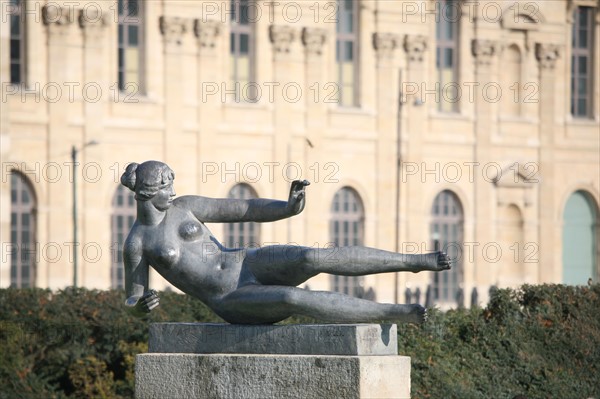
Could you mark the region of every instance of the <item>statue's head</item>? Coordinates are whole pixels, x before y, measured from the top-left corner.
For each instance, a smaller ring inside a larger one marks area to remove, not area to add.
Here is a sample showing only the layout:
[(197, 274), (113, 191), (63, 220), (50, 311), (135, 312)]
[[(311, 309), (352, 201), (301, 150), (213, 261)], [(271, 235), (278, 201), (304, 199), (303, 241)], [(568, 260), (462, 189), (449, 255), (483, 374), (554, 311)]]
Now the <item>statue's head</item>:
[(130, 163), (121, 177), (121, 184), (127, 187), (131, 190), (135, 192), (135, 199), (142, 201), (146, 201), (151, 199), (162, 189), (171, 185), (174, 179), (174, 173), (169, 166), (162, 162), (156, 161), (147, 161), (140, 164), (134, 163)]

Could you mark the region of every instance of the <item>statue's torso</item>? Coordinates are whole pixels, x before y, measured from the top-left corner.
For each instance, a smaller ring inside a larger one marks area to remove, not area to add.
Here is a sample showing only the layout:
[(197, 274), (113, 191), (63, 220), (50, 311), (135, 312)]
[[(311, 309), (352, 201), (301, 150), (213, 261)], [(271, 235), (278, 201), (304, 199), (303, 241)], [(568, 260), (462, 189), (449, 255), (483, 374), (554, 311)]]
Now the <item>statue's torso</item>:
[(161, 223), (156, 226), (139, 226), (142, 230), (143, 253), (149, 264), (153, 267), (166, 279), (179, 289), (208, 303), (214, 302), (237, 288), (244, 252), (236, 250), (228, 250), (219, 243), (206, 226), (195, 217), (190, 211), (173, 205), (167, 212)]

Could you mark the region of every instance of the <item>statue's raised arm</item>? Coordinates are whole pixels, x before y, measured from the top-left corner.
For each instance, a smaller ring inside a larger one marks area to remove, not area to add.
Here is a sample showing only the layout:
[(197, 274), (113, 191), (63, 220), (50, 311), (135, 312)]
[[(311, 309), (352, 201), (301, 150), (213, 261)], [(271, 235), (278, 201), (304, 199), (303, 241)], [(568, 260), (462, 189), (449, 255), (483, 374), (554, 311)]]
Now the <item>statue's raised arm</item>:
[(305, 315), (329, 322), (368, 322), (384, 320), (417, 323), (425, 321), (426, 311), (421, 305), (385, 304), (357, 298), (334, 292), (305, 290), (296, 286), (321, 273), (348, 276), (357, 276), (380, 273), (432, 271), (439, 272), (449, 269), (451, 265), (449, 257), (441, 251), (419, 255), (407, 255), (366, 247), (317, 248), (292, 245), (275, 245), (244, 249), (229, 249), (220, 244), (203, 222), (270, 222), (297, 215), (304, 209), (306, 197), (305, 189), (309, 182), (305, 180), (293, 181), (287, 201), (263, 199), (241, 200), (186, 196), (175, 199), (173, 184), (175, 174), (165, 163), (154, 161), (148, 161), (141, 164), (129, 164), (121, 179), (122, 184), (134, 191), (137, 204), (137, 219), (129, 235), (125, 249), (125, 271), (127, 294), (126, 305), (135, 309), (138, 314), (150, 311), (158, 305), (158, 295), (148, 287), (148, 268), (152, 267), (171, 283), (187, 294), (197, 297), (229, 323), (258, 324), (274, 323), (294, 315)]
[(190, 195), (181, 197), (176, 200), (176, 205), (190, 210), (201, 222), (220, 223), (249, 222), (271, 222), (294, 216), (302, 212), (305, 205), (305, 186), (311, 184), (306, 180), (292, 182), (290, 190), (288, 201), (283, 201), (267, 199), (250, 199), (212, 198)]

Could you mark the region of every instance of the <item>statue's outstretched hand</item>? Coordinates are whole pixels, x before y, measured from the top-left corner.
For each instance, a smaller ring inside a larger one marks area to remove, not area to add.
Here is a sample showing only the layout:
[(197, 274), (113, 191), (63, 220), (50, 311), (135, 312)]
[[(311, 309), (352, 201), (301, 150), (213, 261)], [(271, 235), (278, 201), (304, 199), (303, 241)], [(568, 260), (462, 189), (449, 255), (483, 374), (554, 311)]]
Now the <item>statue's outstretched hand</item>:
[(305, 187), (311, 184), (308, 180), (296, 180), (291, 183), (290, 193), (287, 206), (293, 216), (301, 213), (304, 208), (305, 204)]
[(159, 298), (157, 292), (154, 290), (150, 290), (146, 292), (141, 297), (133, 296), (127, 299), (126, 304), (131, 310), (134, 314), (138, 316), (142, 316), (148, 313), (159, 305)]

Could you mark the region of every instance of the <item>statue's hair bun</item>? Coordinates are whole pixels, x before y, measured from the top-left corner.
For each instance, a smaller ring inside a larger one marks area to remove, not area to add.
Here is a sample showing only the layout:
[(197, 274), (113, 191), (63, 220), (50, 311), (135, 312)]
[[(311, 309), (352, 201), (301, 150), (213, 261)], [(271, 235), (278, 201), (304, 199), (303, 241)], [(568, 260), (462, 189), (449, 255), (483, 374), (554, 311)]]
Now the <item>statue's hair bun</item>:
[(130, 189), (130, 190), (135, 191), (136, 177), (136, 171), (138, 167), (138, 163), (133, 162), (129, 164), (128, 165), (120, 180), (122, 184)]

